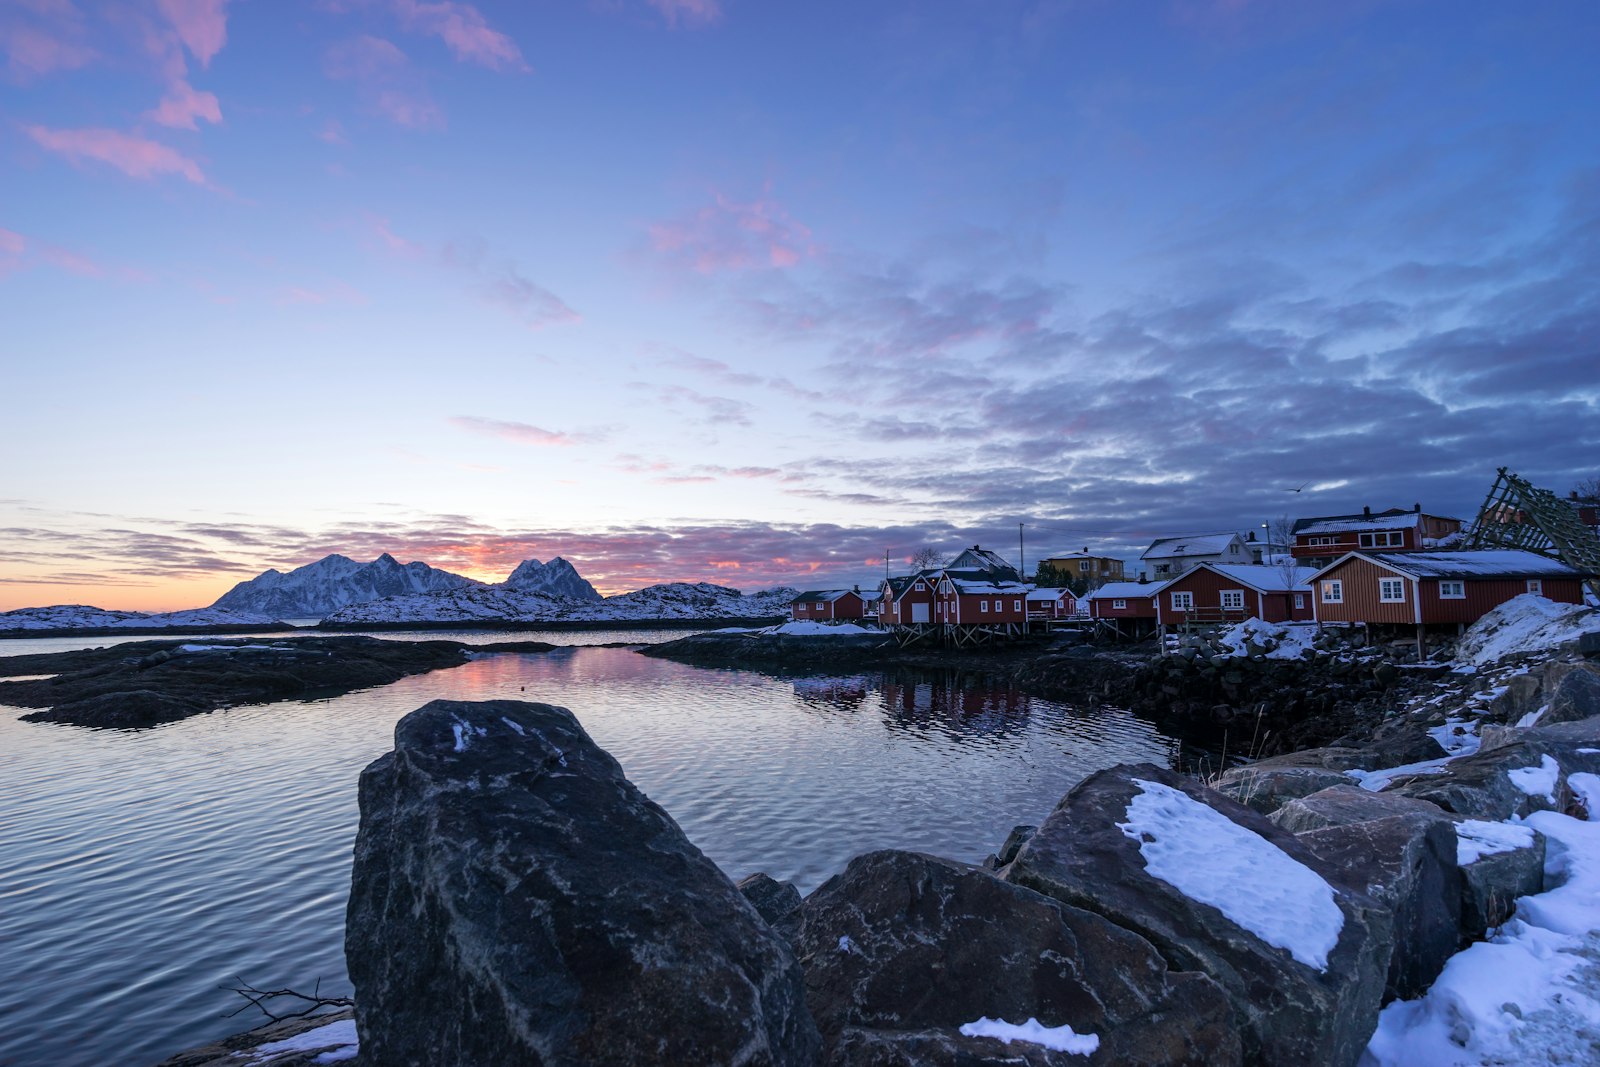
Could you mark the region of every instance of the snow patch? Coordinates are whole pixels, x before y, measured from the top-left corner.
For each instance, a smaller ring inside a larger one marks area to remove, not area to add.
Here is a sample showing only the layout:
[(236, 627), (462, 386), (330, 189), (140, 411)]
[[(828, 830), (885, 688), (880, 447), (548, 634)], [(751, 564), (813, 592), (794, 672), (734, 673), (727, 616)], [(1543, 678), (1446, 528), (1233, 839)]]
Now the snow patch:
[(1560, 767), (1556, 760), (1548, 755), (1541, 755), (1541, 766), (1516, 769), (1507, 772), (1508, 779), (1522, 792), (1531, 797), (1543, 797), (1554, 806), (1556, 802), (1555, 792), (1559, 781)]
[(1349, 769), (1343, 773), (1356, 780), (1361, 788), (1371, 791), (1381, 791), (1398, 778), (1410, 775), (1428, 775), (1442, 773), (1446, 765), (1457, 756), (1448, 755), (1439, 758), (1373, 771), (1358, 769)]
[(1435, 727), (1427, 731), (1428, 735), (1434, 739), (1448, 755), (1453, 757), (1474, 754), (1479, 750), (1481, 741), (1477, 733), (1479, 724), (1477, 720), (1467, 720), (1451, 717), (1441, 726)]
[(831, 623), (806, 620), (789, 622), (755, 631), (760, 635), (809, 636), (852, 636), (881, 635), (882, 631), (851, 623)]
[(526, 732), (522, 726), (509, 718), (502, 717), (501, 721), (516, 733), (522, 736), (526, 736)]
[(1013, 1041), (1020, 1041), (1039, 1045), (1053, 1050), (1076, 1055), (1091, 1055), (1099, 1048), (1100, 1038), (1094, 1034), (1077, 1034), (1071, 1026), (1045, 1027), (1034, 1017), (1021, 1024), (1010, 1024), (1001, 1019), (982, 1017), (976, 1021), (962, 1025), (959, 1031), (963, 1036), (995, 1038), (1009, 1045)]
[(1530, 847), (1534, 844), (1534, 830), (1524, 825), (1488, 822), (1477, 820), (1465, 820), (1456, 824), (1458, 865), (1466, 866), (1485, 856)]
[(1247, 643), (1252, 642), (1267, 649), (1264, 658), (1280, 660), (1301, 660), (1314, 650), (1316, 635), (1316, 623), (1267, 623), (1257, 618), (1250, 618), (1223, 632), (1218, 639), (1231, 656), (1247, 656)]
[(1326, 971), (1329, 954), (1337, 944), (1344, 920), (1331, 887), (1321, 877), (1268, 841), (1179, 790), (1158, 783), (1134, 779), (1142, 791), (1129, 802), (1127, 822), (1117, 824), (1127, 837), (1137, 842), (1148, 873), (1192, 899), (1215, 907), (1234, 923), (1317, 971)]
[(316, 1063), (333, 1063), (355, 1058), (360, 1050), (354, 1019), (344, 1019), (300, 1033), (289, 1038), (256, 1046), (251, 1052), (251, 1064), (267, 1064), (279, 1057), (289, 1054), (324, 1049), (330, 1050), (316, 1057)]
[(1536, 594), (1522, 594), (1493, 609), (1471, 626), (1457, 646), (1456, 658), (1459, 662), (1485, 666), (1509, 656), (1547, 651), (1586, 632), (1600, 631), (1600, 611), (1580, 605), (1556, 603)]

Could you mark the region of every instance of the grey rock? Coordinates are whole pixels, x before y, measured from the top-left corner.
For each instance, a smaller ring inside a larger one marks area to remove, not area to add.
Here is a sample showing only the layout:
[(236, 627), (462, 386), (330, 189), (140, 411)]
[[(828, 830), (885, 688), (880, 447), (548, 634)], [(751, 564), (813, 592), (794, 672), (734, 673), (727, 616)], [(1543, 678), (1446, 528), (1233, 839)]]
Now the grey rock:
[(1302, 768), (1313, 767), (1336, 771), (1372, 767), (1372, 754), (1360, 748), (1335, 746), (1309, 749), (1263, 758), (1252, 763), (1248, 767), (1260, 770), (1282, 768)]
[(1553, 804), (1540, 796), (1531, 796), (1517, 787), (1508, 776), (1509, 771), (1541, 766), (1547, 749), (1532, 738), (1539, 731), (1530, 731), (1523, 739), (1452, 761), (1436, 774), (1400, 777), (1384, 791), (1432, 802), (1447, 811), (1466, 817), (1498, 822), (1516, 815), (1524, 816), (1536, 810), (1559, 809), (1565, 781), (1558, 782), (1557, 803)]
[[(1240, 1063), (1239, 1041), (1226, 995), (1214, 981), (1199, 972), (1173, 973), (1151, 943), (1104, 918), (952, 861), (907, 852), (881, 851), (860, 856), (806, 899), (798, 947), (805, 969), (809, 1004), (836, 1063), (1000, 1062), (949, 1057), (970, 1054), (974, 1046), (951, 1039), (932, 1040), (918, 1032), (939, 1031), (952, 1036), (960, 1026), (984, 1016), (1018, 1022), (1034, 1017), (1047, 1026), (1071, 1025), (1077, 1033), (1099, 1035), (1101, 1048), (1091, 1057), (1071, 1060), (1077, 1064)], [(1018, 1051), (986, 1038), (975, 1047), (996, 1055)]]
[(1394, 943), (1387, 976), (1386, 999), (1411, 999), (1424, 992), (1458, 948), (1462, 923), (1462, 876), (1457, 864), (1455, 829), (1448, 817), (1437, 813), (1413, 812), (1306, 831), (1297, 835), (1301, 842), (1326, 863), (1341, 868), (1392, 911)]
[(435, 701), (399, 720), (394, 750), (371, 764), (360, 777), (361, 814), (346, 930), (346, 956), (356, 995), (362, 1063), (374, 1067), (396, 1064), (692, 1063), (813, 1064), (821, 1046), (805, 1006), (803, 978), (791, 950), (720, 871), (688, 841), (672, 819), (628, 782), (617, 762), (593, 743), (566, 709), (508, 701)]
[(1348, 781), (1305, 797), (1290, 801), (1271, 816), (1271, 821), (1282, 829), (1296, 834), (1399, 816), (1420, 815), (1446, 822), (1451, 818), (1434, 804), (1393, 793), (1368, 791)]
[(1037, 826), (1023, 824), (1013, 827), (996, 855), (998, 867), (1007, 865), (1013, 861), (1018, 851), (1037, 831)]
[(1566, 674), (1555, 687), (1550, 698), (1550, 708), (1541, 718), (1537, 725), (1548, 726), (1600, 716), (1600, 669), (1584, 664)]
[(765, 874), (757, 872), (739, 881), (736, 886), (740, 892), (751, 904), (764, 921), (788, 939), (798, 928), (802, 897), (797, 888), (790, 882), (776, 880)]
[(1462, 875), (1462, 931), (1468, 941), (1481, 938), (1488, 930), (1505, 922), (1514, 912), (1516, 898), (1544, 891), (1546, 841), (1543, 835), (1535, 832), (1531, 846), (1483, 856), (1460, 868)]
[(1497, 721), (1507, 724), (1515, 724), (1525, 715), (1539, 707), (1541, 703), (1540, 695), (1543, 691), (1543, 681), (1540, 675), (1528, 673), (1511, 677), (1506, 683), (1505, 691), (1496, 696), (1490, 704), (1490, 713)]
[[(1172, 967), (1204, 972), (1227, 990), (1235, 1008), (1246, 1063), (1350, 1065), (1360, 1056), (1374, 1027), (1393, 948), (1388, 910), (1329, 866), (1295, 838), (1255, 812), (1160, 767), (1146, 764), (1118, 767), (1089, 777), (1066, 796), (1004, 874), (1006, 879), (1079, 907), (1095, 911), (1152, 942)], [(1128, 804), (1144, 790), (1139, 781), (1153, 782), (1180, 791), (1269, 843), (1328, 882), (1342, 917), (1342, 931), (1323, 971), (1307, 965), (1240, 926), (1217, 908), (1197, 901), (1146, 871), (1139, 845), (1116, 825), (1127, 821)]]
[(1262, 814), (1271, 814), (1291, 800), (1350, 782), (1350, 778), (1343, 773), (1319, 767), (1263, 767), (1251, 765), (1235, 768), (1223, 774), (1214, 786), (1217, 791)]

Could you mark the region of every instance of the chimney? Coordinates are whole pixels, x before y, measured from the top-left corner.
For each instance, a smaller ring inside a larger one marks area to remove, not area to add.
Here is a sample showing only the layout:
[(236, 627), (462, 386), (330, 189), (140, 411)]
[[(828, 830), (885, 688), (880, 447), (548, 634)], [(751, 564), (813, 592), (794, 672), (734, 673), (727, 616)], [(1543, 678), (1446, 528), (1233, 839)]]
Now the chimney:
[[(1083, 551), (1086, 556), (1088, 554), (1088, 550), (1087, 546), (1084, 546)], [(1573, 493), (1573, 498), (1576, 499), (1576, 490)]]
[(1575, 489), (1570, 492), (1570, 498), (1573, 502), (1578, 500), (1578, 493)]
[(1420, 514), (1421, 511), (1420, 502), (1416, 502), (1418, 503), (1414, 503), (1414, 512)]
[(1247, 540), (1250, 542), (1254, 542), (1256, 538), (1255, 532), (1253, 531), (1249, 531)]
[(1371, 517), (1372, 511), (1370, 506), (1363, 506), (1363, 516), (1369, 518)]

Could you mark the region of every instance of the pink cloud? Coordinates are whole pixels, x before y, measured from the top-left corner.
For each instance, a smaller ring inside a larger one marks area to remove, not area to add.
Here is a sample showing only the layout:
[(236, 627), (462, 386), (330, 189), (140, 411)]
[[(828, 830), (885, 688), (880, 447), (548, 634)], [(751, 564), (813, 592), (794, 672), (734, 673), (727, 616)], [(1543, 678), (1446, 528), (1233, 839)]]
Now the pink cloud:
[(649, 225), (649, 240), (655, 252), (701, 273), (731, 270), (792, 267), (816, 252), (809, 229), (791, 218), (783, 207), (767, 196), (742, 204), (716, 192), (714, 203), (686, 218)]
[(681, 23), (711, 24), (721, 19), (722, 12), (719, 0), (646, 0), (649, 4), (660, 12), (669, 25), (677, 26)]
[(195, 184), (206, 184), (205, 176), (195, 161), (168, 146), (140, 137), (105, 128), (55, 129), (34, 125), (24, 125), (23, 131), (41, 147), (65, 156), (74, 162), (89, 159), (108, 164), (131, 177), (147, 179), (170, 173), (179, 174)]
[(386, 39), (367, 34), (331, 46), (324, 56), (324, 70), (329, 78), (354, 82), (367, 106), (396, 124), (411, 128), (442, 128), (445, 124), (443, 112), (432, 99), (422, 79), (401, 49)]
[(158, 7), (175, 29), (184, 45), (204, 68), (226, 43), (226, 27), (225, 0), (158, 0)]
[(476, 433), (526, 445), (567, 447), (579, 442), (576, 437), (565, 433), (547, 430), (529, 424), (470, 416), (456, 416), (448, 419), (451, 424)]
[(0, 277), (17, 270), (41, 263), (84, 277), (105, 277), (107, 269), (86, 255), (28, 237), (14, 231), (0, 229)]
[(45, 246), (40, 249), (41, 258), (52, 265), (77, 275), (85, 277), (102, 277), (106, 273), (103, 267), (86, 256), (53, 246)]
[(402, 258), (411, 259), (420, 258), (426, 253), (422, 246), (393, 232), (388, 219), (371, 216), (368, 220), (369, 229), (386, 250)]
[(0, 47), (7, 55), (7, 72), (15, 81), (24, 81), (56, 71), (78, 69), (90, 63), (98, 55), (93, 49), (65, 38), (61, 33), (30, 26), (8, 25), (0, 27)]
[(209, 92), (195, 90), (187, 81), (180, 78), (171, 87), (157, 107), (145, 113), (143, 117), (157, 124), (173, 128), (197, 129), (196, 119), (203, 119), (216, 125), (223, 121), (217, 96)]
[(319, 139), (330, 144), (345, 144), (346, 140), (342, 124), (335, 118), (329, 118), (315, 136)]
[(525, 72), (529, 70), (517, 45), (509, 36), (491, 28), (482, 14), (473, 5), (445, 0), (438, 2), (422, 2), (418, 0), (394, 0), (394, 8), (408, 30), (438, 36), (458, 60), (475, 63), (496, 70), (507, 69)]

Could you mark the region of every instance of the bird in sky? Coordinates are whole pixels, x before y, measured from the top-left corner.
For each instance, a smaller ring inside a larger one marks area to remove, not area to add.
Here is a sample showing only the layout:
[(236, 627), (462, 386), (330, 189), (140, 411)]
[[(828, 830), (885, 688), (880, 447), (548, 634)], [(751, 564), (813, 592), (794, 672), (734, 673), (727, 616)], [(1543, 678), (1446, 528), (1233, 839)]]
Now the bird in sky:
[(1303, 482), (1299, 487), (1282, 489), (1281, 491), (1299, 493), (1305, 489), (1309, 484), (1309, 482)]

